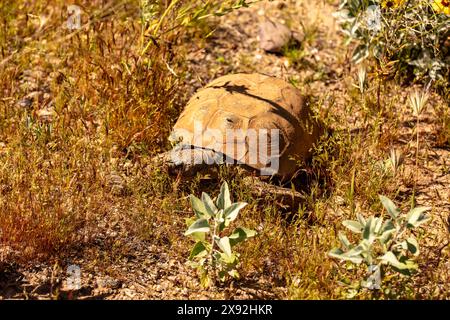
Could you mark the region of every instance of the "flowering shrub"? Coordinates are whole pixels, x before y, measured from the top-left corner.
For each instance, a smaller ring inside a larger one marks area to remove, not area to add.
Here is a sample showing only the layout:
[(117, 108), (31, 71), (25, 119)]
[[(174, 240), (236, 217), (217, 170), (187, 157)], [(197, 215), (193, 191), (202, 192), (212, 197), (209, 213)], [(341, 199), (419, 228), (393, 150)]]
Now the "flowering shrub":
[(359, 63), (367, 59), (375, 59), (380, 73), (387, 77), (395, 77), (410, 81), (413, 77), (418, 81), (433, 81), (437, 85), (447, 87), (450, 74), (450, 0), (342, 0), (339, 10), (335, 14), (346, 37), (346, 43), (356, 42), (356, 47), (353, 54), (353, 62)]

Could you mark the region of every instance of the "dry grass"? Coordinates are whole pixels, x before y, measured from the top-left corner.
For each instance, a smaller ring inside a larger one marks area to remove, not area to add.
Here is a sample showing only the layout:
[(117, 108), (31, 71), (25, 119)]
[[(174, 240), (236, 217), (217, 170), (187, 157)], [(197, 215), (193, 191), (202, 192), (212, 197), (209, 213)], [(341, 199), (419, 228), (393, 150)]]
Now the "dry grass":
[[(98, 207), (104, 197), (109, 173), (115, 166), (113, 159), (120, 157), (136, 160), (136, 154), (154, 154), (166, 147), (165, 139), (179, 110), (180, 93), (176, 89), (177, 80), (165, 65), (178, 63), (183, 55), (175, 56), (172, 50), (184, 50), (173, 41), (179, 35), (176, 31), (162, 38), (159, 47), (151, 47), (145, 56), (141, 56), (139, 42), (140, 31), (138, 3), (111, 2), (100, 11), (100, 3), (86, 2), (82, 9), (90, 18), (90, 24), (83, 28), (83, 32), (63, 31), (65, 19), (64, 6), (57, 2), (45, 7), (37, 1), (30, 6), (20, 2), (2, 6), (5, 30), (13, 34), (1, 34), (4, 39), (2, 69), (2, 126), (1, 139), (3, 143), (2, 160), (2, 239), (8, 245), (29, 248), (44, 253), (51, 253), (80, 240), (76, 232), (96, 220)], [(49, 115), (41, 115), (43, 109)]]
[[(168, 16), (153, 44), (142, 55), (142, 47), (152, 38), (142, 38), (138, 1), (82, 1), (84, 27), (78, 33), (62, 29), (66, 20), (65, 5), (61, 0), (8, 2), (0, 4), (0, 262), (31, 267), (37, 260), (49, 265), (58, 264), (58, 277), (64, 279), (63, 267), (75, 260), (87, 274), (106, 274), (122, 281), (126, 287), (144, 285), (140, 297), (220, 297), (249, 297), (246, 292), (258, 297), (275, 298), (382, 298), (448, 298), (450, 294), (446, 285), (450, 279), (448, 218), (450, 197), (449, 191), (450, 115), (447, 101), (433, 93), (421, 120), (419, 170), (415, 168), (415, 121), (405, 99), (411, 90), (386, 82), (381, 89), (381, 101), (377, 100), (378, 81), (370, 74), (368, 91), (363, 97), (354, 86), (357, 72), (348, 66), (346, 52), (327, 17), (333, 8), (328, 1), (319, 2), (317, 7), (303, 1), (290, 1), (280, 10), (273, 4), (265, 2), (222, 18), (195, 23), (190, 28), (178, 27), (174, 16)], [(235, 170), (223, 168), (217, 172), (218, 179), (204, 173), (190, 179), (173, 177), (150, 163), (151, 156), (169, 148), (167, 137), (186, 100), (195, 89), (212, 78), (222, 74), (241, 71), (261, 71), (263, 65), (264, 72), (285, 78), (315, 96), (315, 110), (331, 131), (319, 146), (300, 184), (307, 200), (297, 212), (282, 212), (274, 199), (257, 199), (252, 197)], [(433, 206), (433, 221), (419, 237), (423, 250), (419, 261), (421, 272), (411, 278), (387, 278), (384, 292), (360, 291), (354, 295), (350, 287), (362, 277), (362, 270), (330, 260), (325, 254), (336, 244), (342, 220), (354, 217), (356, 211), (379, 215), (383, 213), (378, 194), (387, 195), (404, 209), (410, 208), (414, 190), (416, 203)], [(258, 230), (259, 236), (240, 247), (242, 281), (205, 291), (199, 288), (192, 270), (183, 264), (193, 243), (184, 236), (185, 219), (191, 215), (187, 194), (205, 191), (216, 195), (222, 179), (229, 182), (235, 200), (250, 202), (242, 214), (240, 223)], [(253, 22), (260, 8), (299, 29), (296, 19), (299, 12), (318, 12), (303, 22), (310, 33), (302, 47), (301, 63), (285, 63), (285, 58), (265, 54), (257, 64), (254, 60), (255, 42), (232, 40), (254, 34)], [(404, 163), (395, 174), (387, 162), (392, 147), (402, 151)], [(157, 276), (143, 283), (138, 280), (149, 256), (159, 257), (150, 263)], [(155, 284), (169, 282), (166, 296), (155, 289)], [(230, 32), (233, 23), (245, 33)], [(204, 36), (217, 26), (217, 31), (209, 39)], [(115, 291), (110, 297), (124, 297)], [(161, 1), (166, 8), (171, 1)], [(416, 176), (419, 184), (413, 191)], [(47, 296), (58, 297), (54, 291)]]

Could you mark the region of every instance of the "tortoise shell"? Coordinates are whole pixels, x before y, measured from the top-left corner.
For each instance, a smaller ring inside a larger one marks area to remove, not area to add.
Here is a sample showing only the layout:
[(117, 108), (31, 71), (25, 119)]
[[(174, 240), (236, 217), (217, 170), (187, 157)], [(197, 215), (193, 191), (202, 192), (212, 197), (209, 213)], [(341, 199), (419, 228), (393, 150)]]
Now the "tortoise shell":
[(206, 149), (224, 155), (236, 163), (244, 164), (252, 168), (283, 176), (293, 175), (298, 167), (298, 161), (305, 161), (311, 156), (312, 148), (319, 136), (319, 126), (312, 118), (308, 105), (298, 89), (281, 79), (260, 74), (234, 74), (220, 77), (201, 89), (190, 99), (175, 125), (169, 139), (180, 146)]

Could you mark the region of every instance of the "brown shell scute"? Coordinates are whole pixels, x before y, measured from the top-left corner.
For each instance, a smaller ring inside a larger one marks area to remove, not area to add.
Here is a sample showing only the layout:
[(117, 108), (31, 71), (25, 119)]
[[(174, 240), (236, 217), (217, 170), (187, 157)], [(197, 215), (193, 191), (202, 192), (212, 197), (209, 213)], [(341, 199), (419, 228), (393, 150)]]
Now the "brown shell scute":
[[(261, 147), (260, 142), (269, 141), (267, 148), (270, 150), (270, 129), (279, 129), (279, 153), (277, 157), (279, 164), (277, 175), (292, 175), (298, 167), (295, 159), (305, 160), (311, 156), (311, 148), (318, 138), (319, 134), (318, 126), (311, 118), (309, 109), (298, 89), (281, 79), (259, 74), (233, 74), (218, 78), (196, 93), (187, 104), (182, 114), (176, 123), (171, 137), (171, 141), (181, 141), (182, 144), (219, 151), (232, 158), (242, 162), (256, 169), (260, 169), (268, 165), (268, 159), (259, 159), (258, 163), (254, 163), (253, 152)], [(258, 143), (249, 143), (249, 137), (255, 131), (263, 134), (267, 133), (267, 137), (258, 136)], [(247, 148), (244, 154), (236, 154), (239, 146)], [(232, 144), (237, 149), (230, 151), (222, 146)], [(228, 135), (231, 130), (234, 135), (231, 141)]]

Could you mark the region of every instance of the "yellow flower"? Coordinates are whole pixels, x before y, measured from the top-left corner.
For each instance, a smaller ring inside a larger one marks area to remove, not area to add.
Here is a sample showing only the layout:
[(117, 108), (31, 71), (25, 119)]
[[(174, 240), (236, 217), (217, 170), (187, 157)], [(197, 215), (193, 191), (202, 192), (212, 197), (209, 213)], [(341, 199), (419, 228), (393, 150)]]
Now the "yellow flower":
[(403, 4), (406, 1), (404, 0), (383, 0), (381, 4), (383, 8), (396, 8)]
[(450, 0), (434, 0), (434, 2), (432, 4), (433, 9), (438, 13), (445, 13), (446, 15), (450, 15)]

